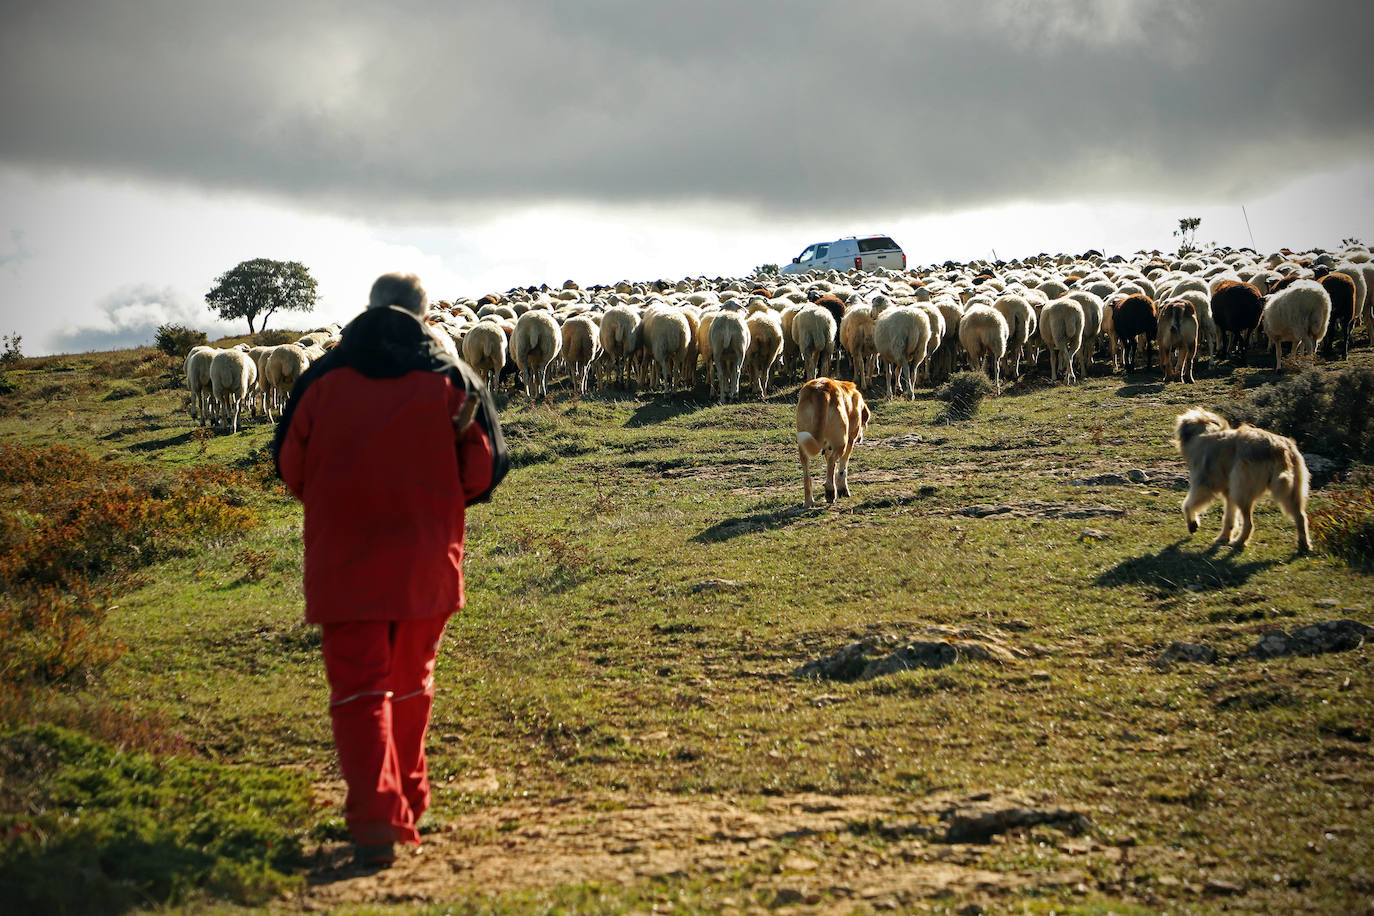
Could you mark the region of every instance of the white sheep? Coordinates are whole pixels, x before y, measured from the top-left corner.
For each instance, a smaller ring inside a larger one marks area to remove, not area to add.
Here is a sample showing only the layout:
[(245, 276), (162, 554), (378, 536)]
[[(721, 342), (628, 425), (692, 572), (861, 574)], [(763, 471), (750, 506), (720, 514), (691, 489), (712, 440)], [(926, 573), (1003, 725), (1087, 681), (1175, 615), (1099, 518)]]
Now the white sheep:
[(511, 342), (511, 355), (524, 381), (528, 397), (533, 401), (547, 397), (547, 374), (549, 365), (561, 350), (561, 335), (557, 324), (550, 312), (543, 310), (532, 310), (524, 312), (517, 320)]
[(189, 351), (184, 363), (186, 382), (191, 395), (190, 414), (203, 426), (210, 422), (214, 406), (211, 393), (210, 367), (215, 354), (220, 351), (216, 348), (202, 345), (194, 347)]
[(501, 372), (506, 363), (507, 353), (507, 337), (501, 326), (491, 319), (478, 321), (465, 335), (462, 346), (462, 358), (477, 372), (490, 391), (497, 390)]
[(1039, 328), (1041, 338), (1049, 350), (1051, 383), (1057, 379), (1061, 363), (1066, 384), (1076, 382), (1072, 362), (1074, 356), (1078, 354), (1082, 346), (1085, 320), (1082, 306), (1076, 300), (1066, 297), (1054, 300), (1045, 306), (1041, 312)]
[(837, 327), (835, 319), (827, 309), (814, 305), (807, 305), (797, 312), (792, 323), (792, 335), (803, 363), (805, 380), (809, 381), (821, 375), (828, 376), (830, 372), (830, 363), (833, 356)]
[(588, 385), (588, 377), (592, 363), (599, 355), (599, 329), (593, 319), (586, 315), (577, 315), (566, 320), (561, 328), (562, 344), (561, 348), (563, 358), (568, 370), (571, 384), (576, 395), (580, 397), (587, 393)]
[(684, 354), (692, 341), (691, 327), (680, 310), (668, 305), (658, 305), (646, 311), (642, 323), (643, 345), (652, 361), (651, 368), (650, 385), (654, 386), (661, 380), (665, 393), (677, 387)]
[(631, 360), (638, 346), (639, 313), (632, 305), (615, 305), (603, 312), (599, 333), (599, 341), (604, 355), (605, 371), (605, 384), (610, 385), (610, 377), (614, 373), (617, 386), (622, 388), (626, 386)]
[(758, 387), (761, 398), (767, 399), (771, 371), (781, 358), (784, 338), (779, 314), (771, 311), (749, 314), (746, 322), (750, 333), (749, 345), (746, 355), (746, 362), (753, 384)]
[[(877, 352), (874, 336), (875, 319), (872, 307), (856, 306), (847, 310), (840, 323), (839, 332), (840, 344), (849, 355), (853, 366), (853, 381), (862, 389), (866, 389), (874, 372)], [(876, 298), (886, 300), (885, 295)]]
[(223, 418), (228, 420), (231, 434), (236, 433), (238, 419), (244, 402), (249, 396), (257, 374), (256, 365), (248, 353), (238, 349), (220, 350), (213, 356), (210, 367), (210, 381), (213, 399), (222, 413)]
[(896, 378), (895, 391), (899, 392), (905, 387), (911, 398), (915, 398), (915, 385), (917, 369), (925, 357), (931, 336), (929, 321), (924, 312), (914, 307), (900, 306), (883, 310), (874, 323), (874, 342), (878, 360), (883, 366), (887, 380), (888, 398), (894, 397), (894, 373)]
[(739, 400), (740, 378), (750, 341), (750, 330), (742, 312), (722, 311), (714, 317), (709, 327), (708, 337), (715, 374), (719, 384), (719, 404), (731, 399)]
[(302, 347), (294, 344), (286, 344), (274, 348), (262, 365), (260, 370), (272, 395), (272, 402), (279, 408), (284, 405), (293, 386), (300, 376), (308, 368), (310, 361)]
[(1088, 365), (1091, 360), (1099, 335), (1102, 331), (1105, 315), (1107, 311), (1105, 303), (1102, 298), (1086, 290), (1078, 289), (1068, 291), (1065, 297), (1077, 302), (1082, 310), (1084, 319), (1082, 341), (1079, 351), (1080, 378), (1086, 379)]
[(993, 308), (1003, 315), (1008, 328), (1007, 349), (1005, 356), (1010, 362), (1013, 376), (1019, 376), (1019, 368), (1023, 350), (1036, 328), (1035, 312), (1025, 295), (1009, 294), (998, 297), (993, 304)]
[(960, 320), (958, 332), (960, 342), (968, 356), (970, 367), (987, 372), (987, 360), (992, 359), (992, 374), (995, 390), (1000, 394), (1000, 363), (1006, 353), (1009, 331), (1006, 319), (996, 309), (986, 305), (973, 305), (967, 309)]
[(1289, 342), (1293, 344), (1292, 355), (1296, 356), (1304, 345), (1315, 356), (1319, 344), (1326, 333), (1331, 307), (1330, 295), (1317, 281), (1303, 279), (1295, 282), (1270, 296), (1265, 303), (1261, 318), (1262, 328), (1274, 346), (1276, 357), (1276, 370), (1281, 368), (1282, 343)]

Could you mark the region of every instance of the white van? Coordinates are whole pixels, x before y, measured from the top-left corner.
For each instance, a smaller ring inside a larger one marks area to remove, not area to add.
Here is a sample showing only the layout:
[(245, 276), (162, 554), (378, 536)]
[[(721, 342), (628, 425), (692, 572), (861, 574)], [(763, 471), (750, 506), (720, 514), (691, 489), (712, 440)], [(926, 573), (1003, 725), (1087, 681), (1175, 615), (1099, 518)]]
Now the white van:
[(881, 235), (862, 237), (845, 237), (832, 242), (817, 243), (810, 245), (789, 264), (781, 268), (781, 274), (796, 274), (808, 271), (827, 271), (832, 269), (840, 271), (857, 270), (873, 272), (880, 268), (904, 270), (906, 266), (906, 256), (898, 244), (889, 237)]

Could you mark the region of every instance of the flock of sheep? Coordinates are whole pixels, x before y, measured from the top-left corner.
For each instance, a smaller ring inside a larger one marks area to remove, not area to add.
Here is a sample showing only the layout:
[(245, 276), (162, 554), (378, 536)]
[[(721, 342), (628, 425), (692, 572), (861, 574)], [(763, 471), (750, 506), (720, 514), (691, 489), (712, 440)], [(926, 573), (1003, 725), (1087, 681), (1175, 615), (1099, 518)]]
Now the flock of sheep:
[(279, 414), (293, 385), (313, 360), (324, 356), (325, 346), (337, 343), (339, 328), (335, 326), (310, 332), (294, 343), (272, 346), (250, 347), (244, 343), (225, 350), (204, 345), (192, 348), (184, 361), (186, 383), (190, 394), (190, 414), (203, 425), (227, 425), (231, 433), (236, 432), (239, 418), (246, 407), (252, 415), (263, 414), (271, 422), (274, 410)]
[[(765, 399), (774, 380), (845, 375), (865, 391), (884, 381), (886, 396), (914, 396), (918, 386), (935, 384), (962, 366), (986, 372), (997, 388), (1044, 363), (1051, 381), (1075, 382), (1096, 359), (1133, 373), (1142, 346), (1147, 369), (1156, 345), (1164, 380), (1192, 382), (1194, 358), (1205, 347), (1209, 358), (1244, 358), (1260, 330), (1281, 368), (1282, 344), (1314, 355), (1325, 338), (1329, 356), (1337, 343), (1347, 352), (1351, 327), (1361, 321), (1374, 341), (1374, 258), (1366, 247), (1352, 246), (1338, 253), (1282, 251), (1265, 256), (1243, 248), (1186, 256), (1045, 256), (1008, 263), (974, 262), (900, 271), (811, 274), (780, 278), (661, 281), (581, 289), (570, 281), (561, 289), (531, 288), (431, 305), (426, 321), (437, 342), (472, 365), (495, 391), (516, 375), (530, 400), (548, 398), (549, 372), (566, 371), (574, 397), (598, 387), (691, 391), (701, 379), (720, 402), (739, 399), (743, 385)], [(235, 428), (244, 406), (271, 419), (301, 372), (339, 338), (331, 326), (279, 347), (192, 350), (185, 365), (193, 418)]]

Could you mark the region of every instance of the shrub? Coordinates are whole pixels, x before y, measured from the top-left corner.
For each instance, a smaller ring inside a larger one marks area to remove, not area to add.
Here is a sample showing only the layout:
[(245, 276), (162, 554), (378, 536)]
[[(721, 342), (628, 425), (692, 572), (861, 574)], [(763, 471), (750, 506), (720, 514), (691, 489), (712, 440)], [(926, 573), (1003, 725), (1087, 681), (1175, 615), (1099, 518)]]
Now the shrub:
[(935, 391), (936, 398), (948, 404), (947, 413), (951, 420), (964, 420), (973, 418), (977, 413), (983, 399), (994, 391), (992, 382), (984, 373), (975, 371), (963, 371), (951, 375), (948, 380)]
[(1218, 410), (1234, 425), (1244, 422), (1293, 438), (1302, 450), (1318, 453), (1330, 459), (1346, 462), (1374, 463), (1374, 369), (1350, 369), (1334, 372), (1313, 369), (1255, 390), (1248, 398), (1229, 403)]
[(21, 345), (22, 336), (16, 333), (3, 335), (0, 339), (0, 366), (10, 366), (24, 358)]
[(122, 380), (116, 382), (111, 385), (103, 399), (105, 401), (114, 401), (139, 396), (145, 393), (140, 386), (131, 381)]
[(289, 343), (293, 343), (300, 338), (300, 334), (292, 331), (275, 329), (261, 332), (254, 336), (255, 344), (259, 346), (276, 346)]
[(0, 877), (0, 896), (17, 912), (119, 912), (138, 907), (181, 904), (203, 895), (223, 896), (248, 905), (263, 904), (301, 881), (286, 874), (302, 864), (301, 843), (312, 811), (309, 790), (304, 774), (121, 751), (54, 725), (37, 725), (0, 733)]
[(1328, 487), (1325, 491), (1328, 500), (1310, 511), (1310, 521), (1313, 538), (1322, 551), (1364, 571), (1374, 571), (1374, 474), (1366, 472), (1347, 484)]
[(194, 346), (209, 344), (206, 332), (193, 330), (180, 325), (162, 325), (157, 328), (154, 344), (156, 348), (169, 356), (180, 359), (185, 357)]
[(237, 537), (257, 522), (257, 515), (240, 492), (251, 487), (244, 474), (212, 465), (197, 466), (168, 481), (137, 475), (130, 467), (116, 462), (101, 462), (77, 450), (61, 446), (38, 448), (0, 445), (0, 493), (6, 498), (0, 511), (0, 680), (14, 684), (59, 682), (118, 657), (120, 649), (107, 643), (98, 632), (109, 602), (104, 589), (132, 571), (164, 558), (185, 554), (201, 543)]

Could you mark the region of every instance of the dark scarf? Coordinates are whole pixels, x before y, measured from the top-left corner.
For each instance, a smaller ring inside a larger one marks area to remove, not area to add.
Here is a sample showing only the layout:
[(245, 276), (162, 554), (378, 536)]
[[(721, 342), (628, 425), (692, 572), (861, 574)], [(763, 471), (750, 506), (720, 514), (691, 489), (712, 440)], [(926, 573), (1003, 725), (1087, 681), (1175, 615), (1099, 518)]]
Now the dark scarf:
[(413, 313), (397, 308), (366, 309), (343, 329), (339, 345), (311, 364), (293, 386), (276, 427), (272, 444), (273, 461), (276, 465), (297, 404), (310, 384), (329, 371), (347, 367), (371, 378), (397, 378), (416, 370), (444, 373), (470, 397), (480, 397), (480, 405), (474, 419), (487, 433), (493, 452), (492, 487), (470, 503), (485, 502), (509, 469), (509, 458), (491, 395), (474, 370), (447, 352)]

